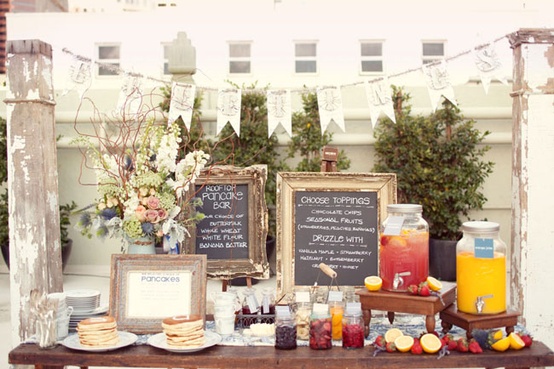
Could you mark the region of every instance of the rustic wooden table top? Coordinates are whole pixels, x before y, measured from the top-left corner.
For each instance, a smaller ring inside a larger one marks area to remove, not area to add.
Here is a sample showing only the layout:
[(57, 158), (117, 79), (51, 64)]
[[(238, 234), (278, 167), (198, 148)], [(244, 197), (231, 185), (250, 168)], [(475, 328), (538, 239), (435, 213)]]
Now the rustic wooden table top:
[(516, 368), (554, 366), (554, 352), (541, 342), (534, 342), (530, 348), (500, 352), (486, 350), (481, 354), (475, 354), (454, 352), (439, 359), (437, 354), (414, 355), (410, 353), (390, 353), (382, 352), (375, 356), (373, 346), (355, 350), (346, 350), (340, 347), (319, 351), (304, 346), (291, 351), (277, 350), (273, 347), (215, 346), (198, 352), (185, 354), (174, 353), (146, 345), (136, 345), (112, 351), (95, 353), (73, 350), (60, 346), (47, 350), (40, 349), (36, 344), (21, 344), (10, 352), (8, 360), (10, 364), (25, 364), (43, 368), (48, 367), (60, 367), (64, 365), (72, 365), (84, 367), (93, 366), (118, 367), (158, 367), (162, 368), (175, 367), (197, 368), (201, 367), (226, 368), (248, 368), (271, 367), (302, 368), (320, 368), (324, 364), (324, 368), (425, 368), (506, 367)]

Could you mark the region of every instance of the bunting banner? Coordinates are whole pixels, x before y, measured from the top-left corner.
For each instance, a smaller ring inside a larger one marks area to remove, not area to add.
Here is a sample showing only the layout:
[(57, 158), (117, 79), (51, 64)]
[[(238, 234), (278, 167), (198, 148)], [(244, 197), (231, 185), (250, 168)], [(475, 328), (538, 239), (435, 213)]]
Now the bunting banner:
[(221, 89), (218, 91), (217, 112), (216, 135), (219, 134), (226, 124), (230, 123), (239, 138), (240, 136), (240, 121), (241, 99), (241, 90), (228, 88), (229, 89)]
[(173, 82), (172, 87), (168, 123), (170, 124), (177, 120), (180, 116), (181, 117), (187, 129), (190, 130), (196, 90), (196, 86), (192, 84), (184, 84)]
[(280, 123), (291, 138), (292, 136), (292, 119), (291, 96), (290, 90), (268, 90), (267, 93), (268, 126), (268, 137), (270, 137)]
[(125, 115), (133, 116), (137, 115), (141, 108), (142, 102), (141, 79), (137, 76), (126, 73), (123, 79), (122, 86), (120, 90), (116, 111), (121, 113)]
[(343, 132), (345, 131), (345, 125), (342, 104), (341, 92), (338, 86), (317, 87), (317, 97), (320, 119), (322, 136), (327, 128), (331, 121), (333, 121), (340, 127)]
[(365, 85), (366, 95), (369, 105), (371, 123), (374, 129), (381, 113), (382, 112), (396, 124), (395, 114), (392, 99), (392, 90), (386, 77), (382, 79), (374, 82), (366, 82)]
[(501, 76), (501, 70), (502, 64), (500, 58), (496, 52), (494, 44), (488, 44), (482, 47), (476, 47), (474, 50), (474, 57), (475, 65), (479, 72), (482, 84), (486, 94), (488, 94), (489, 87), (492, 80), (494, 78), (498, 80), (505, 85), (508, 83), (505, 77)]
[(451, 83), (447, 68), (447, 64), (445, 60), (441, 60), (440, 63), (431, 63), (422, 66), (422, 70), (425, 77), (432, 106), (432, 112), (436, 111), (439, 102), (441, 97), (442, 96), (449, 100), (452, 104), (457, 105), (457, 104), (453, 87)]
[(69, 69), (67, 78), (66, 82), (62, 96), (67, 95), (70, 91), (75, 90), (79, 94), (79, 98), (82, 99), (84, 94), (88, 89), (91, 85), (92, 81), (92, 71), (91, 73), (92, 65), (90, 61), (82, 60), (74, 56)]

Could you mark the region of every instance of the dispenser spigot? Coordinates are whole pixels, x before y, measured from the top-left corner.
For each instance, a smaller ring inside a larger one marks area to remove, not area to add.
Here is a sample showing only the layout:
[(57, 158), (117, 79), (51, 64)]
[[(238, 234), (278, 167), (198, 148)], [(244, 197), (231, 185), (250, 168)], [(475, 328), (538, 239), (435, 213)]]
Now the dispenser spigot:
[(404, 272), (396, 273), (393, 280), (393, 289), (395, 289), (395, 290), (402, 286), (404, 283), (404, 279), (401, 277), (411, 275), (411, 271), (408, 271)]
[(476, 309), (478, 314), (481, 314), (485, 305), (485, 303), (484, 299), (488, 298), (492, 298), (493, 296), (492, 294), (488, 294), (490, 295), (478, 296), (475, 303)]

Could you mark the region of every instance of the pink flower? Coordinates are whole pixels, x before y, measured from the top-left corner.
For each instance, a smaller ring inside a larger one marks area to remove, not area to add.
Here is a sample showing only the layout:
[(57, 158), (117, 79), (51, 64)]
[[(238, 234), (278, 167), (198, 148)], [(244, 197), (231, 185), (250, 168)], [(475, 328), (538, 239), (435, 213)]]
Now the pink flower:
[(149, 209), (144, 212), (145, 221), (152, 223), (157, 223), (162, 219), (160, 219), (158, 214), (158, 210), (150, 209)]
[(160, 205), (160, 201), (157, 197), (153, 196), (149, 196), (147, 199), (147, 205), (149, 209), (159, 209)]
[(166, 210), (162, 209), (158, 209), (157, 212), (158, 210), (158, 217), (160, 218), (160, 222), (161, 221), (167, 218), (168, 214)]
[(144, 206), (140, 205), (136, 208), (135, 213), (136, 215), (139, 220), (139, 221), (144, 222), (145, 220), (145, 214), (146, 209)]

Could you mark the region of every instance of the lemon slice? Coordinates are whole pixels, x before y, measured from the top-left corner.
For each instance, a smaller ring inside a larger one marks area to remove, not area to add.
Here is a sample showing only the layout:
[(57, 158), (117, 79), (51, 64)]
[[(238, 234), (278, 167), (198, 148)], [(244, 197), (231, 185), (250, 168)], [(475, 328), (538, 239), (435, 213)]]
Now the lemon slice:
[(429, 288), (433, 291), (439, 291), (442, 287), (442, 283), (434, 277), (428, 276), (427, 281)]
[(395, 345), (397, 350), (401, 352), (409, 352), (412, 347), (414, 343), (414, 338), (410, 336), (406, 335), (402, 335), (402, 336), (397, 337), (394, 342), (394, 346)]
[(433, 354), (437, 352), (441, 349), (442, 345), (441, 341), (435, 334), (429, 333), (427, 333), (420, 337), (420, 343), (424, 352), (428, 353)]
[(526, 346), (524, 342), (520, 336), (514, 332), (511, 332), (508, 337), (509, 337), (510, 343), (510, 348), (513, 349), (518, 350)]
[(368, 291), (379, 291), (381, 288), (382, 284), (382, 280), (380, 277), (376, 276), (369, 276), (364, 279), (365, 288), (366, 287)]
[(403, 336), (403, 332), (400, 329), (396, 328), (392, 328), (388, 330), (387, 330), (384, 336), (385, 340), (387, 343), (392, 342), (394, 342), (398, 337)]
[(510, 341), (510, 337), (509, 336), (501, 339), (496, 342), (491, 346), (494, 350), (499, 351), (505, 351), (509, 348), (511, 343)]
[(503, 331), (499, 329), (494, 332), (493, 333), (493, 337), (494, 341), (497, 341), (503, 338), (504, 336)]

